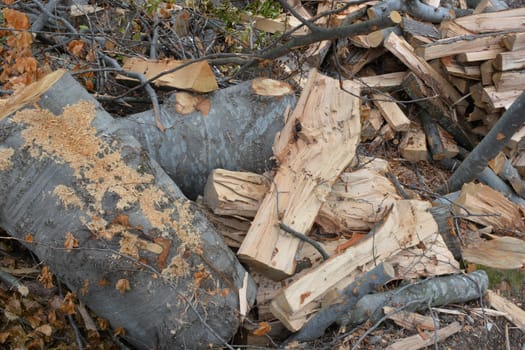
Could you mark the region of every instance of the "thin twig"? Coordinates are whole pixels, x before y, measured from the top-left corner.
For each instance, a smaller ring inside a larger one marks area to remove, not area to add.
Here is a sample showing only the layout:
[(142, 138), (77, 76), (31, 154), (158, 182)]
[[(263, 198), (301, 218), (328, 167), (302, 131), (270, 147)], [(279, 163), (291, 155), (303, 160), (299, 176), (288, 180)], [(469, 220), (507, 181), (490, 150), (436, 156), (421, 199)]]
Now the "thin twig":
[(323, 259), (324, 260), (328, 260), (330, 256), (318, 242), (312, 239), (306, 235), (297, 231), (292, 228), (281, 222), (279, 224), (279, 228), (286, 232), (303, 241), (311, 245), (322, 255)]

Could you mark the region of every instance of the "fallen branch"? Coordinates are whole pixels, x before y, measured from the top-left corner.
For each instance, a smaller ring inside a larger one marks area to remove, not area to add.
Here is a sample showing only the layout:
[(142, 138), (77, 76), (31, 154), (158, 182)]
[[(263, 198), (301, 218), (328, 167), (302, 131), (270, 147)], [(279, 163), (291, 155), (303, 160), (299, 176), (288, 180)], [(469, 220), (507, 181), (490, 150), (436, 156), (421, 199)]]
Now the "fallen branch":
[(328, 327), (334, 323), (346, 313), (348, 313), (361, 298), (365, 295), (375, 291), (395, 277), (395, 272), (391, 264), (385, 262), (380, 264), (355, 280), (343, 290), (341, 297), (341, 301), (320, 310), (302, 327), (300, 331), (290, 337), (286, 342), (297, 341), (301, 342), (314, 340), (322, 336)]
[(488, 287), (488, 277), (484, 271), (479, 270), (463, 276), (463, 274), (432, 278), (415, 284), (406, 286), (397, 290), (367, 295), (360, 299), (350, 313), (345, 315), (337, 320), (339, 325), (353, 325), (360, 324), (368, 320), (375, 322), (379, 319), (384, 316), (383, 307), (388, 306), (393, 306), (408, 305), (405, 311), (418, 311), (427, 309), (429, 306), (437, 306), (454, 303), (463, 303), (475, 299), (481, 298), (485, 293)]

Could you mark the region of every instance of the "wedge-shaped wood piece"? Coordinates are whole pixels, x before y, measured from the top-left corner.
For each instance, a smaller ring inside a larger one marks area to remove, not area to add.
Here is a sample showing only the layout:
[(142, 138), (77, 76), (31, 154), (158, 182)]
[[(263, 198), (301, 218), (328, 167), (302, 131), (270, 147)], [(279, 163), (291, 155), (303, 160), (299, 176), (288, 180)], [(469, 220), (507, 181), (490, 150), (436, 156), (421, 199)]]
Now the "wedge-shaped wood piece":
[(421, 57), (415, 55), (414, 50), (404, 39), (392, 33), (391, 33), (384, 43), (384, 46), (406, 65), (413, 72), (429, 86), (431, 87), (451, 106), (456, 104), (463, 109), (466, 108), (466, 101), (460, 102), (461, 96), (453, 86), (438, 72)]
[(523, 220), (522, 208), (518, 206), (509, 200), (501, 193), (484, 184), (471, 182), (463, 185), (459, 198), (454, 202), (453, 211), (459, 215), (464, 215), (466, 219), (487, 226), (492, 226), (498, 229), (514, 229), (522, 231), (525, 229), (525, 224)]
[(508, 109), (521, 94), (523, 91), (523, 89), (507, 90), (501, 91), (497, 91), (496, 87), (492, 86), (487, 86), (482, 89), (482, 99), (492, 110), (502, 108)]
[(440, 24), (439, 29), (442, 38), (449, 38), (467, 35), (471, 35), (474, 34), (474, 33), (462, 27), (457, 24), (452, 20), (447, 20), (445, 21), (444, 21)]
[(446, 72), (451, 75), (462, 78), (473, 80), (480, 80), (481, 75), (479, 66), (469, 66), (457, 63), (457, 62), (452, 60), (448, 57), (445, 57), (440, 60), (441, 64)]
[(514, 152), (518, 150), (518, 147), (522, 140), (525, 139), (525, 126), (521, 126), (511, 138), (508, 143), (507, 146), (509, 148)]
[(452, 335), (461, 331), (462, 327), (459, 322), (454, 322), (449, 325), (445, 327), (432, 331), (427, 338), (424, 338), (419, 334), (404, 338), (395, 342), (386, 348), (386, 350), (394, 350), (417, 349), (422, 349), (430, 346), (444, 340)]
[[(201, 61), (189, 65), (176, 71), (162, 76), (154, 81), (155, 85), (176, 88), (198, 92), (209, 92), (218, 89), (218, 86), (214, 74), (209, 65), (206, 61)], [(175, 60), (169, 59), (156, 61), (150, 60), (146, 60), (139, 58), (130, 58), (125, 60), (123, 68), (125, 70), (143, 74), (148, 80), (161, 73), (178, 67), (186, 63), (186, 61)], [(134, 79), (119, 75), (118, 78), (122, 80), (132, 80)]]
[(222, 215), (236, 215), (248, 217), (254, 217), (265, 194), (269, 186), (269, 179), (261, 175), (245, 172), (238, 172), (221, 169), (215, 169), (210, 175), (204, 190), (204, 200), (206, 204), (215, 214)]
[(402, 157), (407, 160), (411, 162), (423, 161), (428, 160), (428, 151), (426, 143), (426, 136), (422, 129), (414, 127), (410, 130), (406, 132), (403, 136), (399, 145), (399, 151)]
[(410, 126), (410, 120), (396, 103), (392, 96), (386, 94), (372, 94), (371, 98), (383, 117), (392, 128), (395, 132), (403, 131), (407, 131)]
[(381, 224), (376, 227), (369, 237), (362, 240), (356, 245), (349, 248), (341, 254), (331, 258), (312, 270), (280, 292), (272, 302), (272, 311), (275, 307), (281, 321), (288, 315), (293, 315), (299, 312), (311, 302), (334, 286), (341, 280), (361, 266), (373, 261), (378, 263), (406, 248), (413, 246), (426, 239), (438, 234), (438, 227), (433, 217), (427, 210), (431, 205), (427, 202), (412, 200), (402, 200), (396, 202)]
[(501, 237), (499, 236), (491, 235), (491, 240), (480, 240), (480, 241), (467, 246), (462, 249), (462, 255), (465, 261), (472, 263), (494, 268), (499, 269), (521, 269), (525, 263), (525, 241), (517, 238), (505, 236)]
[(516, 69), (525, 69), (525, 50), (518, 50), (516, 51), (511, 51), (499, 53), (495, 58), (493, 65), (497, 70), (504, 71)]
[(362, 90), (363, 92), (375, 89), (388, 90), (394, 89), (399, 87), (402, 83), (408, 72), (404, 71), (405, 72), (398, 72), (388, 73), (380, 75), (376, 75), (364, 77), (359, 78), (358, 82), (362, 84)]
[(344, 88), (352, 95), (340, 88), (339, 81), (322, 75), (313, 69), (297, 105), (274, 144), (274, 153), (280, 165), (270, 190), (266, 195), (247, 235), (238, 252), (239, 258), (247, 264), (260, 270), (273, 279), (281, 279), (295, 273), (295, 256), (300, 240), (279, 229), (279, 224), (283, 223), (297, 231), (305, 233), (310, 229), (321, 206), (329, 192), (332, 184), (354, 157), (356, 148), (360, 138), (360, 92), (359, 85), (351, 81), (344, 81)]
[(469, 35), (438, 40), (430, 44), (415, 49), (417, 55), (422, 57), (426, 60), (431, 60), (437, 58), (459, 54), (488, 50), (492, 50), (501, 48), (501, 43), (505, 34), (492, 34), (488, 35)]
[(495, 63), (494, 65), (495, 60), (490, 60), (486, 61), (480, 65), (480, 72), (482, 85), (486, 86), (487, 85), (491, 85), (493, 84), (492, 77), (493, 72), (494, 74), (494, 69)]
[(498, 47), (492, 49), (477, 51), (472, 51), (464, 53), (458, 54), (457, 58), (458, 62), (464, 63), (469, 62), (474, 62), (490, 60), (495, 58), (499, 54), (506, 50), (502, 47)]
[(396, 200), (401, 199), (392, 183), (383, 175), (376, 171), (367, 168), (363, 168), (352, 172), (342, 174), (337, 182), (332, 186), (332, 190), (326, 201), (323, 205), (316, 219), (316, 223), (328, 232), (347, 232), (357, 230), (368, 230), (372, 228), (374, 224), (382, 219), (386, 211)]
[(490, 289), (487, 294), (489, 301), (490, 306), (496, 310), (505, 312), (508, 316), (505, 316), (508, 320), (514, 324), (524, 332), (525, 332), (525, 311), (509, 300), (503, 297), (498, 295), (492, 291)]
[(455, 23), (464, 28), (475, 33), (487, 33), (511, 30), (525, 30), (525, 8), (518, 8), (516, 9), (486, 13), (461, 17), (453, 20)]
[(503, 43), (507, 49), (512, 51), (517, 50), (525, 49), (525, 32), (521, 32), (517, 33), (511, 33), (506, 35), (503, 39)]
[(513, 90), (525, 90), (525, 70), (521, 71), (515, 71), (497, 72), (493, 74), (493, 79), (495, 87), (498, 92)]
[(438, 129), (439, 135), (443, 145), (444, 149), (444, 157), (450, 159), (455, 157), (459, 152), (459, 148), (457, 144), (451, 135), (440, 127)]
[(518, 171), (513, 166), (510, 161), (502, 151), (497, 156), (490, 160), (488, 164), (491, 169), (499, 176), (510, 184), (517, 194), (524, 198), (525, 195), (525, 183), (522, 179)]
[(366, 116), (363, 117), (363, 110), (361, 113), (362, 124), (361, 141), (363, 142), (368, 141), (374, 139), (380, 130), (384, 122), (384, 120), (379, 111), (375, 108), (370, 108), (367, 112)]
[[(398, 325), (408, 330), (415, 331), (420, 329), (429, 330), (434, 330), (436, 326), (439, 326), (439, 321), (434, 319), (429, 316), (424, 316), (420, 314), (412, 312), (405, 311), (401, 311), (393, 312), (397, 309), (389, 306), (383, 307), (383, 311), (385, 315), (393, 313), (387, 317)], [(437, 324), (433, 323), (437, 321)]]

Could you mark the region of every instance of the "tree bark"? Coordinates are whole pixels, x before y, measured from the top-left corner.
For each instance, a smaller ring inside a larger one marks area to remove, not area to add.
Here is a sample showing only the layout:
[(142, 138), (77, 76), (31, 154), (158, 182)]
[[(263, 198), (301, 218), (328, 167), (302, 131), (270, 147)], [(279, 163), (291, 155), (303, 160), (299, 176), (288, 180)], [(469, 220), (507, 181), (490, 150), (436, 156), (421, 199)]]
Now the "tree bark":
[(466, 275), (454, 275), (434, 278), (403, 288), (382, 293), (371, 294), (367, 295), (360, 299), (351, 312), (338, 320), (339, 325), (352, 325), (359, 324), (368, 320), (375, 322), (383, 316), (383, 306), (394, 306), (399, 307), (405, 305), (404, 311), (413, 311), (424, 310), (431, 306), (438, 306), (448, 304), (465, 302), (482, 297), (488, 289), (488, 277), (484, 271), (479, 270)]
[(123, 327), (126, 331), (125, 338), (138, 349), (193, 349), (204, 348), (211, 344), (222, 347), (236, 332), (239, 322), (240, 300), (252, 305), (255, 297), (255, 284), (207, 220), (181, 192), (170, 178), (125, 129), (116, 126), (114, 119), (67, 73), (58, 71), (29, 86), (8, 103), (0, 115), (0, 206), (0, 226), (12, 236), (20, 240), (46, 264), (87, 305), (98, 315), (107, 319), (113, 327)]
[(148, 111), (116, 120), (116, 125), (124, 132), (132, 134), (175, 182), (185, 195), (193, 199), (202, 193), (208, 176), (213, 169), (220, 168), (229, 170), (246, 171), (261, 173), (271, 168), (272, 146), (276, 133), (284, 127), (285, 111), (295, 104), (296, 99), (294, 95), (276, 96), (260, 96), (252, 87), (252, 82), (246, 82), (235, 86), (215, 92), (209, 96), (210, 109), (207, 115), (197, 111), (184, 115), (176, 111), (178, 94), (174, 94), (161, 108), (161, 122), (167, 128), (164, 132), (156, 128), (154, 111)]

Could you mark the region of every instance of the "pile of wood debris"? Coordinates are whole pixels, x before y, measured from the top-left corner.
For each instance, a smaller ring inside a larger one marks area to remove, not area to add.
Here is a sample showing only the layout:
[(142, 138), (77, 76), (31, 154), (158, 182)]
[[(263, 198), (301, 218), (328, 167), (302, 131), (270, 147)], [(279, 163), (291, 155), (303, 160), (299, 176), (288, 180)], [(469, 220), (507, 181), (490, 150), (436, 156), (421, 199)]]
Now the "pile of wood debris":
[[(525, 127), (512, 129), (510, 140), (478, 178), (489, 185), (472, 182), (464, 184), (460, 191), (429, 201), (402, 184), (393, 176), (389, 160), (357, 155), (356, 150), (360, 143), (372, 148), (389, 141), (397, 145), (402, 162), (432, 161), (444, 167), (454, 167), (476, 147), (478, 136), (485, 136), (525, 89), (525, 45), (524, 8), (482, 13), (491, 1), (482, 1), (471, 15), (440, 21), (439, 25), (419, 21), (386, 6), (387, 1), (370, 7), (369, 3), (349, 7), (343, 15), (334, 16), (332, 26), (365, 9), (369, 17), (388, 16), (397, 26), (350, 38), (350, 46), (336, 48), (344, 54), (336, 66), (351, 79), (339, 80), (325, 76), (312, 69), (307, 79), (296, 81), (303, 87), (300, 99), (274, 143), (274, 154), (278, 164), (275, 173), (261, 175), (217, 169), (210, 175), (201, 203), (228, 243), (251, 270), (258, 284), (257, 319), (262, 323), (250, 336), (249, 344), (266, 344), (268, 340), (261, 335), (282, 333), (282, 325), (294, 333), (286, 342), (317, 339), (331, 324), (352, 325), (369, 319), (375, 322), (385, 315), (406, 329), (429, 329), (429, 338), (422, 333), (390, 345), (392, 349), (427, 346), (460, 330), (459, 323), (440, 327), (430, 318), (406, 312), (488, 296), (490, 306), (499, 311), (525, 332), (525, 311), (487, 289), (487, 276), (480, 271), (464, 275), (458, 260), (500, 268), (522, 269), (525, 257), (523, 210), (524, 206), (522, 177), (525, 173), (525, 154), (520, 151), (520, 142), (525, 135)], [(447, 275), (413, 284), (408, 295), (376, 293), (378, 288), (393, 280), (412, 280)], [(404, 70), (377, 75), (364, 66), (379, 60), (392, 61), (392, 55), (404, 64)], [(331, 42), (308, 48), (309, 58), (321, 63)], [(465, 231), (479, 233), (476, 240), (465, 243)], [(358, 299), (370, 293), (380, 301)], [(392, 308), (404, 305), (404, 315)], [(334, 240), (327, 240), (327, 233), (337, 233)], [(408, 97), (410, 103), (400, 103), (399, 99)], [(491, 240), (479, 239), (481, 231)], [(328, 9), (319, 4), (319, 13)]]

